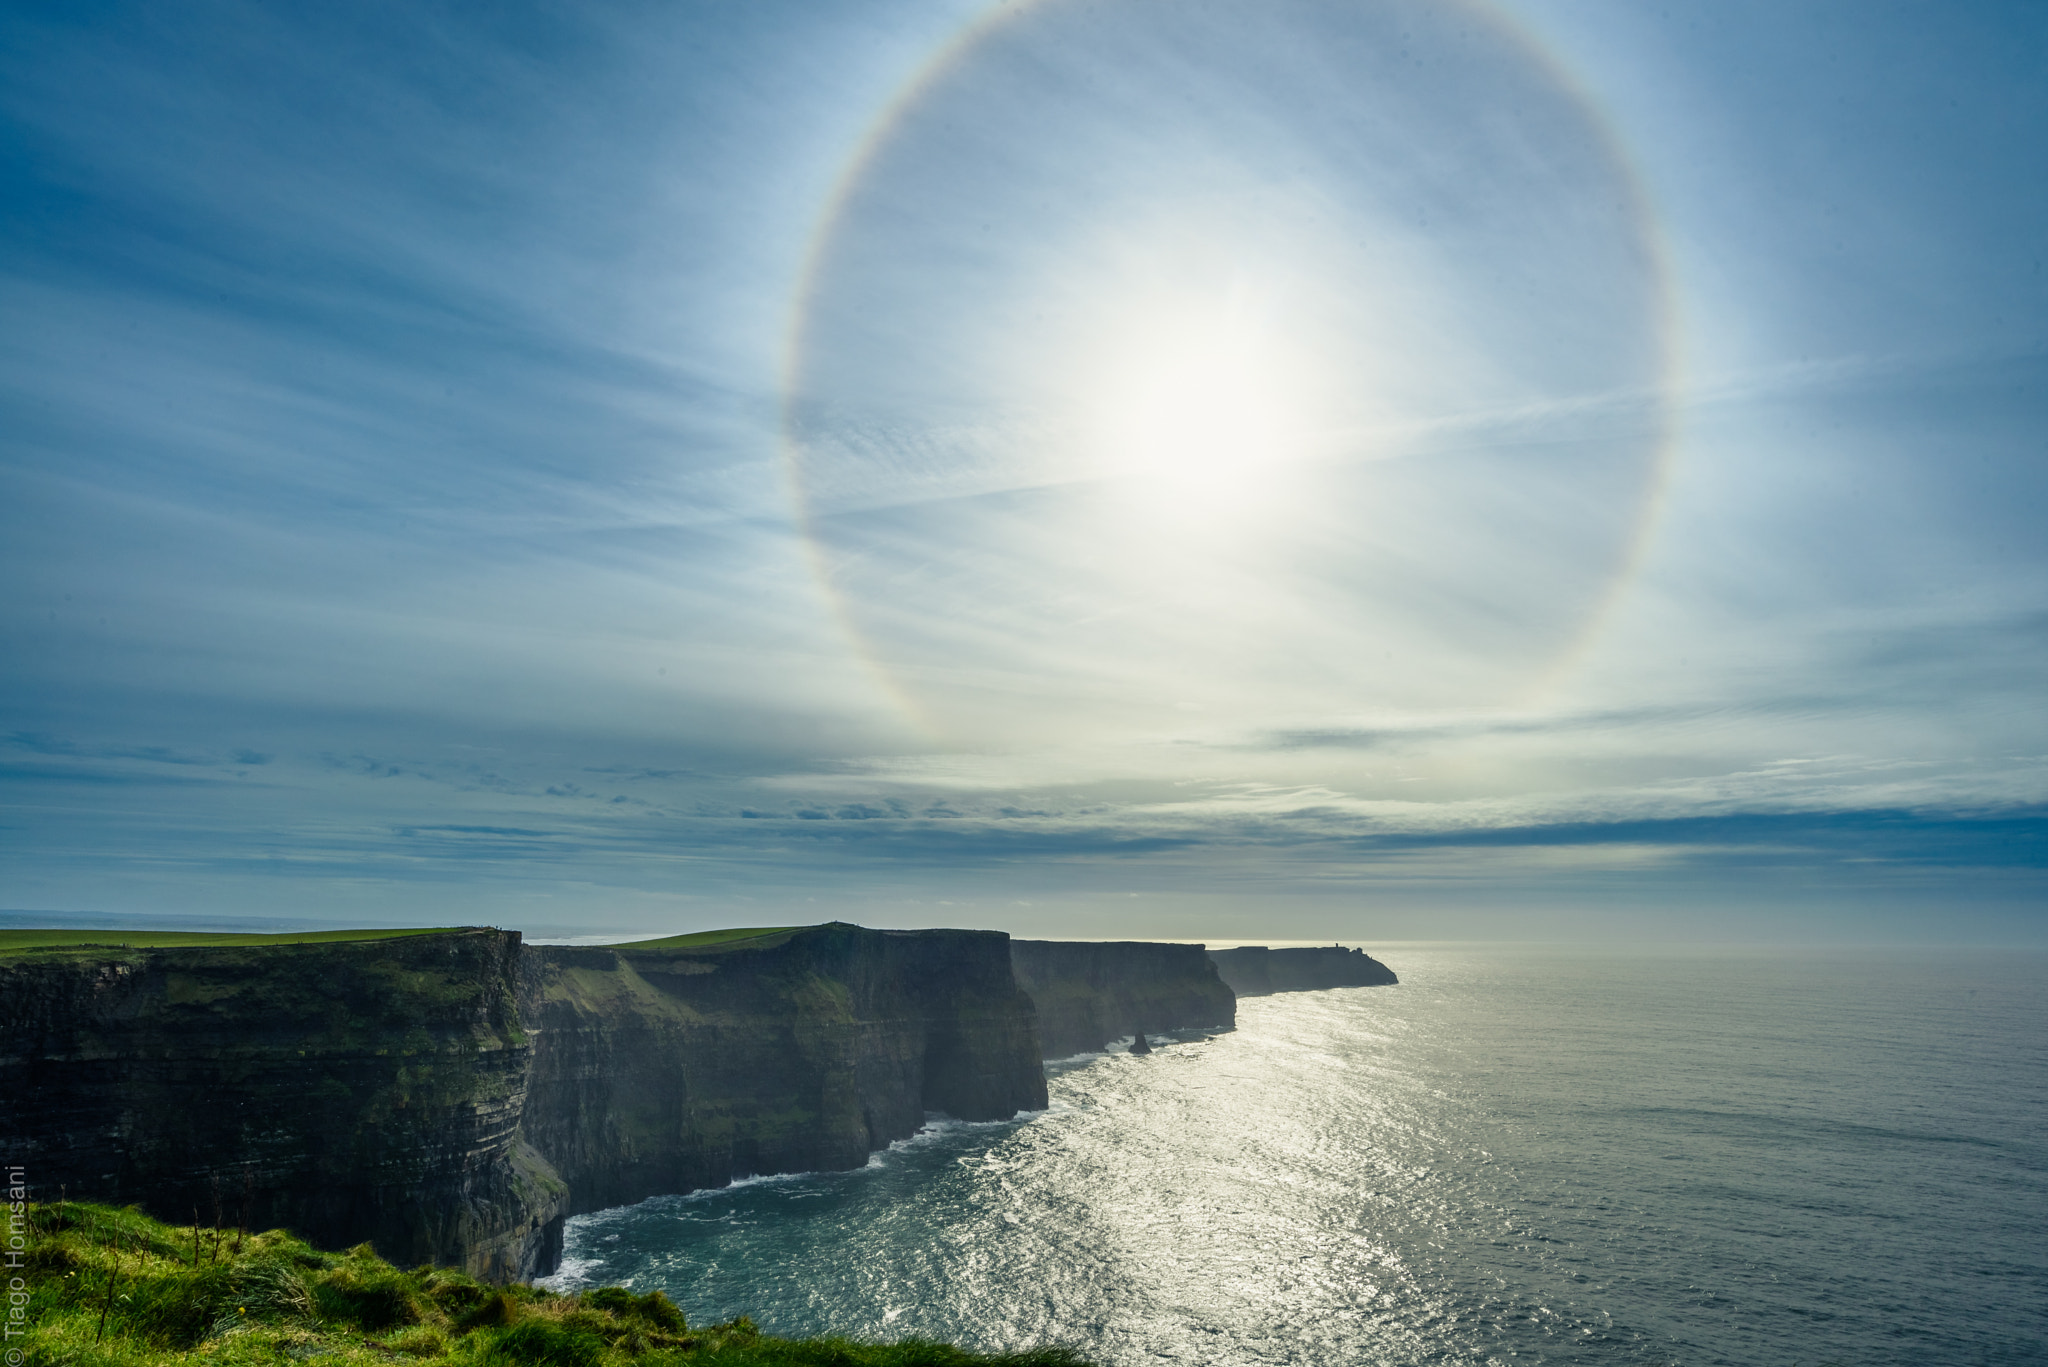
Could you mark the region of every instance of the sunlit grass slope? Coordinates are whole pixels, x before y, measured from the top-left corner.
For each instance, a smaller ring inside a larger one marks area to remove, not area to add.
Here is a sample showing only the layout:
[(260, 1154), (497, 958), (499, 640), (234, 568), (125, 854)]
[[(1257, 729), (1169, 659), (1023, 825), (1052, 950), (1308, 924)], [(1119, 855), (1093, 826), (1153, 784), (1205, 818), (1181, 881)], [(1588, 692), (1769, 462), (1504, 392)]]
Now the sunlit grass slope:
[(990, 1356), (924, 1341), (872, 1344), (833, 1338), (790, 1340), (761, 1335), (746, 1318), (697, 1328), (660, 1291), (641, 1295), (613, 1287), (564, 1296), (525, 1285), (493, 1287), (457, 1272), (423, 1267), (401, 1272), (362, 1246), (343, 1254), (319, 1252), (284, 1231), (251, 1234), (162, 1224), (135, 1211), (63, 1201), (29, 1208), (29, 1250), (20, 1276), (28, 1283), (27, 1333), (6, 1340), (8, 1362), (23, 1367), (150, 1367), (172, 1364), (266, 1367), (316, 1360), (324, 1367), (386, 1367), (407, 1361), (465, 1367), (970, 1367), (1085, 1367), (1063, 1348)]
[[(446, 933), (461, 927), (411, 927), (391, 929), (361, 929), (268, 933), (232, 932), (199, 932), (105, 929), (0, 929), (0, 955), (28, 952), (90, 951), (111, 948), (253, 947), (367, 941)], [(720, 951), (731, 948), (765, 948), (782, 942), (802, 926), (711, 930), (622, 944), (617, 948), (645, 949), (652, 948)]]
[(808, 927), (777, 927), (773, 928), (733, 928), (690, 933), (650, 940), (626, 942), (613, 947), (621, 949), (638, 950), (654, 948), (672, 949), (719, 950), (730, 948), (767, 948), (783, 942), (797, 931)]
[(0, 954), (40, 950), (59, 951), (70, 949), (207, 947), (212, 946), (263, 946), (366, 941), (442, 933), (458, 928), (365, 929), (276, 933), (202, 932), (96, 929), (0, 929)]
[[(0, 955), (33, 951), (52, 952), (114, 948), (249, 947), (366, 941), (451, 932), (461, 927), (425, 927), (417, 928), (333, 930), (276, 933), (200, 932), (100, 929), (0, 929)], [(712, 930), (620, 944), (621, 949), (691, 949), (701, 951), (772, 947), (804, 927), (758, 927)]]

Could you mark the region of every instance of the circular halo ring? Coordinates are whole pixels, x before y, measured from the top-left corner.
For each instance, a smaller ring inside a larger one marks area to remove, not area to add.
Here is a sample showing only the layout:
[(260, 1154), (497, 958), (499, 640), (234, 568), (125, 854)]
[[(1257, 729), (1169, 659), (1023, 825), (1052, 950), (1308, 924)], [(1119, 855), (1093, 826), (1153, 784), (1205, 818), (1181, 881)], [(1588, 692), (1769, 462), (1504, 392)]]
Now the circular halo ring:
[[(1566, 62), (1531, 29), (1492, 0), (1445, 0), (1445, 6), (1466, 16), (1513, 49), (1582, 115), (1617, 178), (1650, 269), (1651, 336), (1656, 350), (1648, 471), (1636, 513), (1607, 579), (1573, 633), (1521, 696), (1527, 705), (1561, 683), (1581, 665), (1643, 567), (1665, 505), (1676, 456), (1685, 366), (1681, 311), (1671, 252), (1654, 200), (1618, 125)], [(802, 465), (796, 418), (813, 312), (832, 244), (865, 178), (928, 95), (981, 48), (1033, 14), (1065, 0), (998, 0), (942, 42), (878, 108), (832, 183), (806, 241), (789, 306), (781, 361), (780, 456), (808, 567), (852, 653), (915, 730), (936, 743), (940, 730), (870, 644), (828, 568)]]

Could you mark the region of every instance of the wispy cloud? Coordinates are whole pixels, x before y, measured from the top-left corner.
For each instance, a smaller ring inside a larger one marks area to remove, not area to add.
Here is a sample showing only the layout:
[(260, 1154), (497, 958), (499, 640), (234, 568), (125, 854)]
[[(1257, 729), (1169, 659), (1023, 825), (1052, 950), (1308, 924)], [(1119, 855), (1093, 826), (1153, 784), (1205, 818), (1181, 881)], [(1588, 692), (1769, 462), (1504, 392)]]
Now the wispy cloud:
[[(45, 907), (663, 928), (761, 909), (1114, 931), (1142, 905), (1152, 934), (1373, 913), (1456, 934), (1470, 908), (1772, 906), (1854, 934), (1860, 904), (2040, 906), (2048, 793), (2048, 555), (2041, 537), (2048, 193), (2008, 132), (2048, 119), (2040, 83), (1984, 18), (1841, 27), (1733, 11), (1705, 21), (1529, 9), (1575, 82), (1453, 10), (1279, 3), (1260, 7), (1026, 6), (893, 104), (982, 5), (965, 0), (624, 10), (331, 13), (208, 0), (170, 12), (17, 7), (0, 20), (0, 736), (0, 824), (10, 901)], [(1889, 99), (1910, 42), (1926, 98)]]

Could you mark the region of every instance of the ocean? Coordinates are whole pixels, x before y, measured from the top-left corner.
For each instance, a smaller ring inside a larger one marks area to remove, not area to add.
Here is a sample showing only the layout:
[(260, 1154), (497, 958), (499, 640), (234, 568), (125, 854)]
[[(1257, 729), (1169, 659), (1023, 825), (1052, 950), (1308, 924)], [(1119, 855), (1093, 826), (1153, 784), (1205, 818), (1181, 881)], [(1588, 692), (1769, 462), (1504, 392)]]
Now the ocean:
[(2048, 1364), (2048, 956), (2035, 952), (1782, 950), (1635, 953), (1434, 945), (1369, 947), (1401, 975), (1402, 985), (1243, 999), (1235, 1032), (1173, 1035), (1149, 1057), (1113, 1050), (1052, 1065), (1049, 1110), (995, 1125), (934, 1121), (855, 1172), (768, 1178), (574, 1218), (559, 1286), (611, 1283), (663, 1289), (699, 1323), (746, 1313), (771, 1333), (938, 1338), (989, 1349), (1067, 1342), (1103, 1364), (1671, 1363), (1676, 1364)]

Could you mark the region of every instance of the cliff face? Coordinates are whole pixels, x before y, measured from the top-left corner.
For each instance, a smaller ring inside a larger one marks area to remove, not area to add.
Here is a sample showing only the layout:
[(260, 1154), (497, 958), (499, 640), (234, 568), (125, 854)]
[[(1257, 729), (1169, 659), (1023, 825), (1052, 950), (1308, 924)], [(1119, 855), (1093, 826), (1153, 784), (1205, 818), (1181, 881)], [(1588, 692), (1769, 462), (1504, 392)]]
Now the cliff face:
[(1010, 961), (1017, 982), (1037, 1006), (1040, 1041), (1046, 1058), (1059, 1058), (1097, 1049), (1122, 1036), (1180, 1028), (1232, 1028), (1235, 1023), (1235, 997), (1199, 945), (1134, 942), (1073, 942), (1011, 940)]
[(166, 1219), (246, 1221), (253, 1227), (287, 1226), (328, 1247), (367, 1241), (402, 1264), (431, 1261), (499, 1279), (527, 1275), (558, 1256), (563, 1184), (516, 1133), (525, 1101), (529, 1046), (515, 1007), (519, 935), (472, 930), (367, 942), (222, 948), (78, 949), (0, 957), (0, 1149), (27, 1168), (40, 1191), (142, 1206)]
[(523, 1134), (567, 1179), (575, 1212), (724, 1183), (748, 1174), (859, 1168), (872, 1150), (917, 1131), (928, 1109), (967, 1119), (999, 1119), (1047, 1104), (1032, 1006), (1010, 974), (1007, 936), (991, 931), (888, 932), (834, 924), (725, 943), (529, 949), (521, 991), (522, 1016), (534, 1033), (534, 1061)]
[(928, 1110), (985, 1121), (1047, 1104), (1035, 1008), (1012, 974), (1008, 936), (974, 931), (888, 932), (838, 924), (707, 942), (696, 938), (610, 948), (522, 947), (518, 934), (476, 929), (369, 941), (162, 948), (84, 946), (0, 953), (0, 1155), (26, 1168), (39, 1191), (141, 1206), (161, 1218), (286, 1227), (329, 1247), (368, 1241), (394, 1262), (453, 1264), (490, 1279), (532, 1278), (557, 1265), (566, 1214), (724, 1183), (747, 1174), (861, 1167), (872, 1150), (916, 1132)]
[(1271, 949), (1259, 945), (1207, 952), (1224, 982), (1240, 997), (1280, 992), (1350, 986), (1395, 985), (1399, 980), (1389, 968), (1360, 950), (1335, 946)]

